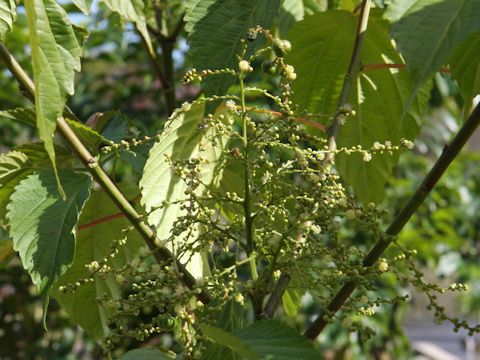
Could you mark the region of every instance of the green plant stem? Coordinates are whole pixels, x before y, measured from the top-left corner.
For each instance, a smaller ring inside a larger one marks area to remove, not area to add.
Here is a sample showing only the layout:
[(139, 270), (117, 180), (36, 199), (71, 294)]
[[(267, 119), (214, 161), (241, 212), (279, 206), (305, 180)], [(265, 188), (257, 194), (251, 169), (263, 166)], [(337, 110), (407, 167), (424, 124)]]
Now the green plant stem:
[(327, 165), (334, 160), (334, 152), (336, 149), (336, 141), (340, 127), (344, 120), (348, 111), (347, 107), (351, 92), (352, 86), (355, 82), (358, 76), (361, 67), (360, 58), (364, 37), (367, 28), (371, 4), (371, 0), (362, 0), (360, 16), (353, 51), (350, 62), (343, 84), (339, 99), (336, 113), (332, 124), (328, 130), (327, 137), (328, 152), (325, 159), (324, 164)]
[[(402, 229), (423, 202), (452, 162), (480, 124), (480, 104), (478, 104), (469, 117), (450, 144), (445, 146), (441, 155), (415, 192), (395, 218), (385, 232), (384, 236), (377, 241), (365, 257), (363, 261), (363, 267), (369, 267), (375, 264), (390, 244), (392, 240)], [(325, 312), (320, 314), (305, 333), (306, 337), (313, 340), (318, 336), (328, 323), (324, 317), (325, 314), (332, 315), (338, 311), (356, 288), (355, 282), (346, 282), (330, 302)]]
[[(143, 221), (142, 217), (134, 208), (102, 168), (95, 157), (91, 154), (79, 139), (62, 116), (57, 119), (57, 127), (60, 133), (101, 187), (105, 191), (120, 210), (129, 220), (142, 237), (147, 245), (153, 253), (157, 261), (161, 263), (170, 261), (175, 263), (182, 275), (182, 282), (191, 289), (196, 288), (196, 280), (172, 254), (167, 248), (159, 247), (155, 244), (156, 236), (154, 230)], [(30, 100), (34, 100), (34, 83), (1, 42), (0, 44), (0, 59), (12, 74), (19, 84), (23, 91), (27, 93)], [(211, 296), (205, 289), (197, 296), (201, 301), (206, 304), (210, 302)]]
[(254, 254), (253, 225), (253, 218), (251, 214), (250, 199), (250, 182), (249, 177), (250, 177), (248, 161), (248, 128), (245, 98), (244, 76), (242, 73), (239, 77), (241, 97), (242, 136), (244, 148), (244, 200), (243, 204), (246, 230), (247, 254), (251, 259), (249, 263), (252, 280), (258, 280), (258, 273), (256, 265), (255, 256), (251, 256)]

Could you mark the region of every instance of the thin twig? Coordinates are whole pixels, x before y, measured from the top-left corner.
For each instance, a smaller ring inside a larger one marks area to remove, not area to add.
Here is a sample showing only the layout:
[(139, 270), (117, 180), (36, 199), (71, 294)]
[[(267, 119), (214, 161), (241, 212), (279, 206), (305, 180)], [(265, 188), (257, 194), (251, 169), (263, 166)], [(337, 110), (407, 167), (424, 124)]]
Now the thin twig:
[[(384, 236), (378, 240), (363, 260), (363, 267), (369, 267), (375, 264), (390, 244), (392, 240), (402, 229), (423, 202), (452, 162), (480, 124), (480, 104), (478, 104), (450, 144), (445, 146), (441, 155), (428, 174), (385, 232)], [(347, 282), (343, 286), (329, 303), (325, 312), (320, 313), (316, 319), (305, 333), (306, 337), (312, 340), (318, 336), (328, 323), (328, 320), (324, 318), (325, 314), (333, 315), (337, 312), (353, 292), (357, 286), (354, 282)]]
[[(150, 249), (159, 263), (169, 262), (173, 262), (182, 275), (181, 279), (184, 284), (191, 289), (196, 288), (196, 280), (176, 258), (172, 254), (166, 247), (158, 247), (155, 243), (156, 239), (156, 234), (152, 228), (144, 222), (142, 217), (129, 202), (103, 169), (96, 158), (92, 155), (76, 135), (62, 116), (57, 119), (57, 128), (67, 143), (75, 152), (97, 182), (138, 231)], [(23, 89), (30, 94), (29, 99), (33, 99), (35, 92), (33, 82), (3, 44), (0, 41), (0, 61), (2, 61)], [(206, 304), (211, 301), (211, 296), (208, 291), (204, 290), (198, 295), (199, 300)]]

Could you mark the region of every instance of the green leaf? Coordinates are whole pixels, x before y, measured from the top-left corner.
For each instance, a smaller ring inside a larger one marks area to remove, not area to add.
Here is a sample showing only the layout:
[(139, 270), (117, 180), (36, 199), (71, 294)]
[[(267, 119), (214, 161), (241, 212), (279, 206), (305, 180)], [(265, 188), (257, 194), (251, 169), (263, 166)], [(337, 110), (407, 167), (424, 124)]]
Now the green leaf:
[(261, 358), (270, 357), (276, 360), (307, 359), (317, 359), (321, 357), (319, 352), (314, 349), (313, 343), (298, 333), (291, 327), (277, 320), (268, 320), (255, 323), (251, 326), (233, 333), (241, 338), (243, 342), (249, 345), (253, 351), (263, 356)]
[(288, 288), (285, 292), (282, 297), (282, 301), (283, 305), (286, 315), (290, 317), (290, 318), (294, 318), (297, 316), (299, 307), (301, 306), (301, 299), (302, 295), (299, 290), (292, 288)]
[(12, 30), (12, 26), (16, 19), (16, 4), (15, 0), (0, 0), (0, 40), (3, 41), (6, 33)]
[(159, 350), (155, 349), (135, 349), (124, 354), (119, 360), (166, 360), (175, 359), (175, 357), (169, 354)]
[(279, 28), (281, 36), (287, 33), (288, 29), (297, 22), (303, 20), (305, 16), (311, 15), (317, 12), (320, 12), (326, 10), (326, 8), (313, 0), (283, 0), (278, 19)]
[[(0, 218), (4, 218), (6, 213), (6, 207), (11, 195), (18, 184), (21, 180), (32, 172), (35, 168), (48, 167), (50, 163), (49, 157), (42, 144), (35, 143), (31, 143), (19, 147), (6, 154), (0, 155)], [(58, 166), (71, 159), (71, 154), (61, 148), (56, 147), (55, 149), (57, 156), (56, 158)]]
[(18, 121), (23, 123), (27, 125), (34, 126), (36, 125), (36, 117), (34, 108), (17, 108), (15, 109), (0, 111), (0, 117), (3, 117)]
[[(96, 131), (80, 122), (69, 119), (65, 119), (80, 140), (88, 149), (90, 151), (97, 153), (98, 149), (101, 144), (109, 144), (108, 140)], [(0, 111), (0, 117), (3, 117), (15, 120), (31, 126), (35, 126), (36, 122), (35, 108), (17, 108), (9, 110)]]
[[(72, 293), (63, 293), (58, 290), (59, 286), (64, 286), (89, 276), (89, 272), (85, 265), (89, 264), (94, 261), (100, 261), (104, 258), (109, 256), (111, 250), (110, 246), (114, 240), (123, 238), (122, 229), (128, 228), (129, 222), (124, 218), (119, 217), (103, 223), (95, 224), (96, 221), (118, 213), (118, 209), (106, 193), (102, 191), (94, 191), (85, 205), (78, 223), (77, 238), (75, 249), (75, 257), (72, 266), (56, 282), (53, 287), (52, 296), (56, 298), (69, 315), (72, 322), (79, 325), (88, 333), (97, 340), (108, 334), (107, 318), (110, 314), (109, 309), (100, 301), (106, 294), (109, 299), (119, 299), (121, 294), (119, 285), (111, 273), (106, 277), (95, 276), (95, 282), (89, 282), (82, 285)], [(118, 268), (134, 258), (143, 243), (137, 232), (130, 232), (126, 245), (119, 247), (119, 252), (113, 260), (109, 260), (109, 267)]]
[[(66, 12), (55, 0), (26, 0), (25, 5), (29, 30), (35, 88), (35, 98), (36, 120), (40, 138), (44, 141), (45, 147), (49, 155), (58, 179), (55, 161), (55, 155), (53, 143), (53, 137), (56, 127), (57, 118), (62, 115), (64, 108), (67, 94), (74, 94), (74, 72), (80, 70), (80, 58), (82, 50)], [(61, 186), (58, 181), (59, 189), (62, 194)]]
[[(243, 342), (241, 338), (218, 327), (205, 324), (200, 324), (199, 327), (202, 332), (208, 339), (214, 343), (223, 347), (227, 347), (246, 359), (259, 359), (260, 355), (253, 352), (249, 345)], [(203, 358), (206, 359), (213, 359), (212, 355)]]
[[(280, 0), (200, 0), (193, 3), (185, 18), (186, 22), (186, 29), (189, 33), (190, 53), (192, 58), (193, 66), (198, 70), (209, 69), (213, 70), (225, 68), (238, 68), (237, 56), (240, 48), (240, 41), (245, 38), (249, 29), (258, 25), (268, 29), (272, 24), (280, 4)], [(204, 89), (207, 96), (214, 94), (222, 94), (232, 85), (234, 80), (232, 76), (220, 75), (208, 78), (203, 83)], [(261, 44), (258, 40), (251, 45), (251, 50), (258, 48)]]
[[(201, 164), (201, 172), (200, 177), (205, 184), (210, 184), (220, 174), (215, 174), (216, 162), (222, 152), (224, 140), (217, 135), (217, 146), (213, 146), (208, 138), (216, 135), (209, 129), (203, 131), (198, 128), (203, 117), (204, 105), (192, 105), (190, 110), (185, 113), (178, 110), (172, 115), (172, 119), (150, 151), (149, 155), (140, 184), (142, 195), (141, 203), (149, 214), (148, 223), (156, 228), (158, 238), (162, 241), (169, 240), (174, 223), (177, 218), (186, 214), (186, 210), (181, 209), (182, 203), (187, 199), (185, 192), (188, 188), (187, 184), (176, 174), (167, 160), (166, 155), (173, 162), (197, 158), (204, 158), (205, 162)], [(202, 273), (202, 265), (201, 256), (197, 253), (186, 267), (199, 278)], [(168, 202), (166, 206), (160, 207), (164, 201)], [(204, 191), (200, 185), (199, 192)], [(181, 236), (174, 239), (180, 240)]]
[(27, 166), (28, 160), (27, 156), (21, 152), (16, 151), (12, 151), (6, 154), (0, 155), (0, 218), (4, 218), (5, 214), (5, 210), (11, 195), (13, 192), (15, 187), (20, 181), (30, 170)]
[(145, 40), (151, 51), (153, 50), (149, 33), (147, 27), (147, 23), (145, 13), (145, 3), (141, 0), (100, 0), (112, 11), (118, 13), (122, 17), (127, 20), (133, 22), (140, 33)]
[(88, 15), (90, 8), (92, 4), (93, 0), (73, 0), (73, 3), (86, 15)]
[(92, 183), (90, 176), (63, 170), (59, 172), (59, 176), (64, 186), (66, 200), (62, 200), (57, 187), (54, 174), (50, 171), (41, 170), (22, 180), (15, 190), (7, 207), (7, 216), (10, 226), (10, 236), (13, 240), (14, 248), (19, 253), (23, 266), (27, 270), (45, 301), (44, 305), (46, 310), (51, 285), (61, 275), (65, 272), (73, 260), (75, 243), (75, 228), (82, 209), (89, 196)]
[(80, 122), (67, 119), (67, 121), (70, 126), (79, 139), (88, 150), (94, 153), (98, 153), (100, 145), (109, 143), (110, 142), (96, 131)]
[(447, 63), (454, 50), (458, 46), (472, 33), (480, 30), (480, 1), (474, 0), (390, 0), (385, 15), (392, 23), (392, 35), (395, 40), (408, 68), (413, 76), (415, 90), (438, 70)]
[(269, 320), (256, 323), (246, 328), (229, 333), (219, 328), (203, 324), (199, 325), (202, 332), (212, 341), (219, 345), (230, 348), (238, 354), (248, 359), (258, 359), (271, 358), (277, 360), (306, 359), (316, 359), (320, 358), (320, 353), (315, 350), (312, 342), (299, 334), (292, 328), (276, 320)]
[[(289, 36), (293, 49), (287, 61), (294, 66), (298, 77), (294, 84), (295, 100), (311, 111), (326, 114), (333, 114), (336, 109), (341, 88), (353, 46), (357, 19), (350, 13), (342, 11), (330, 11), (312, 16), (294, 26)], [(390, 141), (397, 146), (402, 138), (413, 140), (418, 132), (420, 124), (420, 116), (427, 103), (429, 96), (429, 84), (422, 87), (411, 102), (412, 82), (410, 73), (396, 69), (383, 69), (361, 73), (350, 100), (351, 104), (356, 112), (356, 116), (350, 116), (345, 125), (341, 127), (337, 146), (350, 148), (359, 145), (368, 150), (376, 142)], [(370, 162), (364, 162), (361, 154), (343, 155), (337, 155), (337, 166), (341, 175), (363, 202), (378, 202), (382, 195), (384, 186), (394, 165), (398, 162), (398, 154), (375, 155)], [(391, 43), (388, 34), (389, 30), (387, 22), (381, 19), (379, 12), (373, 10), (361, 53), (362, 64), (377, 63), (390, 63), (401, 64), (402, 60)], [(410, 101), (410, 107), (404, 111)]]
[(311, 16), (298, 23), (292, 28), (287, 37), (292, 42), (292, 51), (286, 56), (286, 61), (294, 66), (298, 78), (292, 85), (294, 92), (294, 100), (302, 109), (304, 108), (324, 114), (334, 114), (336, 110), (339, 96), (351, 54), (354, 42), (355, 26), (354, 18), (351, 13), (344, 11), (329, 11)]
[(468, 115), (473, 102), (473, 98), (480, 93), (480, 32), (469, 36), (465, 42), (459, 47), (455, 51), (450, 61), (452, 77), (457, 81), (465, 103), (466, 112)]

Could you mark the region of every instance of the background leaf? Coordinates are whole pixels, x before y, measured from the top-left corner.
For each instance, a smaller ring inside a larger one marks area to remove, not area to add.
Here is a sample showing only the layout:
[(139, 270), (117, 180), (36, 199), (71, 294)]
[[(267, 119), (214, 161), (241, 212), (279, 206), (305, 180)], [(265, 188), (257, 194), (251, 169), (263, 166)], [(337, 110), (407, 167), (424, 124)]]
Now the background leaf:
[[(78, 324), (97, 340), (108, 334), (107, 319), (109, 315), (109, 311), (100, 300), (106, 295), (111, 299), (118, 299), (121, 294), (120, 287), (112, 273), (106, 276), (96, 276), (94, 282), (89, 282), (82, 285), (72, 293), (61, 293), (58, 288), (89, 276), (90, 271), (84, 266), (94, 261), (99, 261), (110, 255), (110, 246), (113, 241), (123, 238), (122, 230), (128, 227), (129, 222), (124, 218), (118, 218), (93, 226), (85, 226), (95, 221), (118, 213), (118, 209), (106, 193), (102, 191), (94, 191), (85, 206), (80, 217), (75, 250), (75, 258), (71, 267), (56, 281), (52, 294), (59, 302), (69, 315), (72, 322)], [(119, 252), (113, 260), (109, 260), (109, 266), (119, 268), (134, 258), (143, 243), (137, 232), (131, 232), (125, 245), (119, 247)]]
[(7, 216), (10, 226), (10, 235), (13, 241), (14, 249), (19, 253), (23, 266), (29, 273), (34, 283), (44, 298), (48, 299), (50, 288), (54, 281), (65, 272), (73, 260), (75, 243), (75, 233), (74, 229), (84, 205), (89, 196), (92, 183), (90, 176), (65, 170), (59, 172), (66, 196), (66, 201), (62, 200), (57, 188), (54, 175), (51, 171), (43, 170), (32, 174), (20, 182), (12, 196), (7, 209)]
[(456, 49), (450, 61), (452, 77), (457, 81), (465, 103), (465, 110), (468, 115), (470, 113), (470, 109), (473, 105), (473, 98), (480, 93), (480, 32), (469, 36), (463, 44)]
[[(208, 69), (237, 68), (238, 64), (237, 56), (241, 40), (245, 38), (249, 29), (258, 25), (268, 29), (272, 26), (273, 20), (279, 9), (280, 0), (200, 0), (193, 3), (185, 18), (186, 22), (186, 28), (189, 33), (190, 53), (194, 67), (198, 70)], [(207, 79), (202, 83), (207, 96), (224, 93), (233, 83), (233, 76), (219, 75)], [(252, 51), (262, 44), (256, 40), (251, 47)]]
[(480, 2), (475, 0), (390, 0), (385, 15), (392, 23), (392, 36), (396, 41), (414, 80), (415, 90), (438, 70), (447, 63), (454, 50), (458, 46), (472, 33), (480, 30)]

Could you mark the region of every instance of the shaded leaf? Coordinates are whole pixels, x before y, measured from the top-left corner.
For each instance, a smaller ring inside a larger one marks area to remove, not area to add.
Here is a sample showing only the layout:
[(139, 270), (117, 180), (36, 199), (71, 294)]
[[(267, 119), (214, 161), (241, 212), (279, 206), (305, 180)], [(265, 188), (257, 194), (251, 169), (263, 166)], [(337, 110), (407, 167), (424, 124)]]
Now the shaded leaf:
[[(129, 222), (124, 218), (118, 218), (99, 224), (93, 224), (98, 220), (119, 212), (118, 208), (104, 191), (94, 191), (85, 205), (78, 223), (77, 238), (75, 249), (75, 257), (72, 266), (56, 282), (53, 289), (52, 296), (56, 298), (69, 315), (72, 322), (79, 325), (88, 333), (97, 340), (108, 334), (107, 318), (110, 314), (108, 308), (100, 301), (106, 294), (111, 299), (118, 299), (121, 294), (119, 285), (112, 274), (105, 276), (95, 276), (95, 281), (86, 283), (81, 286), (72, 293), (61, 293), (57, 288), (87, 277), (91, 274), (85, 266), (94, 261), (100, 261), (110, 255), (112, 242), (123, 238), (122, 229), (128, 228)], [(119, 268), (134, 258), (143, 243), (137, 232), (131, 232), (125, 245), (119, 247), (119, 252), (113, 260), (109, 260), (109, 267)]]
[[(96, 153), (101, 144), (108, 144), (108, 140), (96, 131), (80, 122), (69, 119), (65, 119), (80, 140), (89, 150)], [(0, 117), (6, 117), (23, 123), (31, 126), (35, 126), (36, 122), (35, 108), (17, 108), (9, 110), (0, 111)]]
[(82, 209), (89, 196), (92, 183), (90, 176), (65, 170), (60, 171), (59, 175), (64, 186), (66, 201), (62, 200), (57, 187), (55, 177), (51, 171), (42, 170), (28, 176), (19, 183), (14, 192), (7, 207), (7, 217), (10, 227), (10, 236), (13, 240), (14, 248), (19, 253), (23, 266), (27, 270), (45, 301), (45, 307), (47, 306), (50, 287), (57, 278), (65, 272), (73, 260), (75, 243), (75, 228)]
[(450, 61), (452, 77), (457, 81), (464, 100), (467, 114), (473, 105), (473, 98), (480, 93), (480, 32), (469, 36), (465, 42), (459, 47), (455, 51)]
[[(209, 69), (213, 70), (225, 68), (238, 68), (237, 56), (240, 48), (240, 41), (245, 38), (249, 29), (258, 25), (267, 29), (271, 27), (273, 20), (279, 9), (280, 0), (200, 0), (190, 2), (190, 9), (185, 17), (186, 23), (186, 29), (189, 33), (190, 53), (192, 58), (193, 66), (198, 70)], [(233, 83), (234, 77), (225, 75), (220, 75), (206, 79), (203, 83), (204, 89), (207, 96), (214, 94), (223, 94)], [(262, 44), (256, 40), (251, 47), (252, 51)]]
[(229, 333), (219, 328), (202, 324), (200, 328), (207, 337), (216, 344), (230, 348), (238, 354), (248, 359), (258, 359), (271, 358), (277, 360), (306, 359), (317, 359), (321, 357), (320, 353), (315, 350), (312, 342), (299, 334), (292, 328), (276, 320), (268, 320), (256, 323), (246, 328)]
[(472, 33), (480, 30), (480, 2), (476, 0), (389, 0), (387, 10), (385, 14), (386, 18), (393, 22), (392, 29), (392, 36), (396, 41), (406, 63), (413, 77), (415, 90), (438, 70), (447, 63), (454, 50), (458, 46)]
[[(208, 339), (214, 343), (223, 347), (228, 347), (236, 353), (246, 359), (259, 359), (260, 355), (253, 352), (249, 345), (243, 342), (241, 338), (237, 336), (218, 327), (205, 324), (200, 324), (199, 327), (202, 332)], [(215, 357), (209, 356), (202, 358), (205, 359), (212, 359)]]

